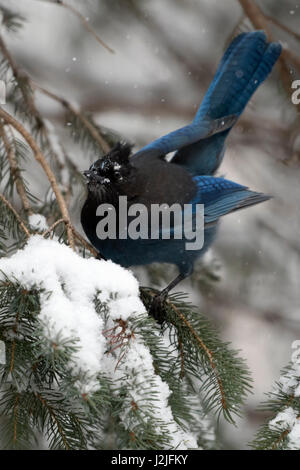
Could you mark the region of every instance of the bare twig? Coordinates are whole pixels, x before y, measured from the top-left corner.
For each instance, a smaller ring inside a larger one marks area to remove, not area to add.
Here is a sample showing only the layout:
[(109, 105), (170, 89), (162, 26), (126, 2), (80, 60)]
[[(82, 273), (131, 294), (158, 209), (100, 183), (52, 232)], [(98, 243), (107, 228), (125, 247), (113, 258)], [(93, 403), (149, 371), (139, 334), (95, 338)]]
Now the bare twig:
[(61, 1), (57, 3), (59, 3), (64, 7), (69, 10), (78, 17), (83, 25), (87, 31), (89, 31), (100, 44), (111, 53), (115, 53), (115, 51), (104, 42), (94, 30), (90, 25), (83, 15), (76, 9), (72, 6), (62, 1)]
[(61, 223), (64, 223), (64, 219), (62, 218), (59, 219), (52, 224), (47, 230), (43, 232), (42, 236), (45, 237), (47, 234), (52, 232), (56, 227), (57, 226)]
[(26, 190), (16, 158), (14, 150), (10, 142), (8, 137), (4, 126), (0, 126), (0, 135), (3, 141), (6, 152), (11, 174), (16, 186), (17, 191), (19, 195), (24, 209), (27, 215), (32, 215), (33, 213), (26, 191)]
[(86, 30), (92, 34), (97, 41), (98, 42), (106, 49), (111, 53), (115, 53), (115, 51), (104, 42), (94, 30), (86, 19), (79, 11), (69, 4), (66, 3), (62, 0), (46, 0), (50, 3), (53, 3), (65, 8), (72, 12), (73, 14), (77, 16)]
[(9, 209), (13, 214), (18, 222), (20, 226), (26, 235), (26, 236), (28, 239), (31, 235), (24, 222), (16, 211), (13, 207), (11, 203), (6, 199), (4, 195), (0, 193), (0, 198), (2, 201)]
[[(104, 259), (104, 257), (88, 242), (80, 235), (72, 225), (71, 228), (75, 238), (88, 250), (89, 250), (91, 254), (97, 258), (101, 258)], [(42, 235), (44, 237), (49, 233), (50, 233), (61, 223), (65, 223), (65, 220), (62, 218), (60, 218), (51, 225)]]
[(245, 13), (255, 27), (256, 28), (260, 30), (264, 30), (266, 33), (270, 42), (272, 39), (271, 34), (268, 28), (267, 20), (262, 11), (256, 4), (254, 0), (238, 0), (242, 7)]
[(300, 41), (300, 34), (292, 30), (288, 27), (280, 22), (275, 18), (269, 15), (265, 15), (266, 19), (270, 22), (278, 27), (284, 31), (288, 33), (295, 38)]
[(20, 122), (19, 122), (12, 116), (1, 108), (0, 109), (0, 117), (2, 117), (5, 122), (9, 124), (17, 130), (23, 137), (31, 148), (35, 157), (37, 161), (42, 167), (48, 179), (55, 194), (56, 198), (58, 204), (63, 218), (66, 224), (67, 230), (68, 240), (70, 245), (72, 249), (75, 249), (74, 239), (73, 235), (72, 226), (66, 203), (57, 183), (55, 176), (50, 167), (39, 147), (31, 135), (23, 126)]
[(72, 230), (75, 237), (76, 238), (78, 239), (85, 248), (89, 250), (91, 254), (92, 254), (97, 258), (101, 257), (102, 259), (106, 259), (89, 243), (77, 232), (73, 226), (72, 225)]
[(298, 56), (292, 51), (288, 48), (284, 48), (283, 50), (286, 58), (288, 62), (289, 62), (294, 65), (300, 70), (300, 57)]

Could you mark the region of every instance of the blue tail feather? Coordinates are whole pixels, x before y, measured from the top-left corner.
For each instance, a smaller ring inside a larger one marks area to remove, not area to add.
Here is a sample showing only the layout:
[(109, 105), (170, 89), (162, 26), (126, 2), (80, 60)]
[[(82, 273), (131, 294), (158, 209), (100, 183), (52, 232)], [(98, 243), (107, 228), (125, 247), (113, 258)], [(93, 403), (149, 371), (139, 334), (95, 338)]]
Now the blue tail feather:
[(241, 41), (244, 38), (247, 33), (242, 33), (238, 35), (231, 41), (231, 42), (227, 48), (219, 64), (216, 72), (212, 82), (210, 86), (214, 86), (212, 85), (217, 81), (223, 70), (225, 65), (229, 59), (233, 52)]
[[(240, 115), (253, 94), (259, 86), (267, 77), (271, 71), (281, 52), (281, 45), (276, 43), (267, 44), (265, 32), (258, 31), (249, 33), (242, 33), (233, 40), (223, 57), (213, 80), (203, 100), (193, 122), (200, 125), (202, 120), (208, 117), (215, 119), (232, 114)], [(195, 175), (214, 174), (223, 159), (225, 141), (230, 129), (223, 132), (186, 146), (177, 151), (173, 158), (172, 162), (183, 166)]]
[[(234, 44), (231, 52), (221, 68), (213, 80), (207, 92), (195, 117), (196, 121), (203, 119), (204, 115), (209, 115), (213, 119), (231, 114), (233, 106), (236, 111), (240, 114), (247, 103), (248, 99), (241, 99), (240, 94), (243, 95), (245, 89), (252, 78), (261, 61), (264, 60), (264, 54), (268, 46), (265, 33), (259, 31), (241, 35), (243, 36)], [(253, 90), (254, 92), (261, 82), (267, 76), (262, 76), (260, 81), (256, 82), (256, 86)], [(239, 106), (235, 106), (238, 96)]]
[(248, 102), (251, 97), (256, 90), (259, 86), (266, 78), (271, 71), (274, 64), (278, 58), (281, 52), (281, 48), (280, 44), (273, 43), (268, 46), (259, 63), (254, 73), (241, 93), (236, 93), (234, 98), (230, 104), (229, 109), (229, 114), (241, 114)]

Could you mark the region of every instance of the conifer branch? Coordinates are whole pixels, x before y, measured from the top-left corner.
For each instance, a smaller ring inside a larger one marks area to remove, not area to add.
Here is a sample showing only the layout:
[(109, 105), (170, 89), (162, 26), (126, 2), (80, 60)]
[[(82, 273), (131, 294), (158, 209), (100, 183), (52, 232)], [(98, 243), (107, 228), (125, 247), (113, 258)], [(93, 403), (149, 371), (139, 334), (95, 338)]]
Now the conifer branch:
[[(11, 353), (11, 357), (10, 366), (9, 370), (11, 374), (14, 368), (14, 364), (15, 352), (16, 342), (15, 337), (12, 344)], [(15, 326), (13, 328), (14, 333), (18, 332), (17, 331), (17, 326), (19, 317), (19, 313), (17, 311), (16, 316)]]
[(39, 91), (55, 101), (58, 102), (65, 108), (74, 116), (79, 119), (82, 124), (87, 129), (91, 136), (98, 144), (101, 149), (102, 149), (103, 153), (107, 153), (110, 151), (110, 147), (103, 137), (101, 135), (97, 128), (89, 121), (82, 111), (77, 109), (68, 101), (64, 98), (62, 98), (54, 93), (40, 86), (32, 80), (31, 82), (32, 86)]
[(168, 300), (167, 302), (175, 312), (176, 314), (181, 320), (189, 330), (194, 338), (195, 338), (197, 342), (204, 351), (208, 359), (212, 369), (215, 375), (219, 389), (221, 399), (222, 407), (225, 411), (227, 408), (226, 398), (224, 392), (224, 388), (217, 369), (216, 365), (214, 361), (212, 352), (211, 351), (202, 340), (200, 337), (186, 318), (173, 303)]
[(289, 433), (290, 431), (289, 429), (285, 429), (276, 440), (272, 446), (272, 450), (276, 450), (281, 443), (282, 443)]
[(96, 258), (100, 258), (105, 259), (92, 245), (88, 242), (77, 232), (73, 226), (71, 228), (75, 238), (77, 238), (85, 248), (89, 250), (91, 254), (95, 256)]
[(22, 203), (24, 210), (27, 215), (32, 215), (33, 211), (27, 195), (25, 185), (22, 178), (20, 169), (19, 169), (17, 161), (14, 150), (10, 142), (8, 137), (4, 126), (0, 126), (0, 135), (3, 141), (7, 156), (10, 168), (10, 172), (13, 179), (16, 185), (16, 189), (18, 193)]
[(38, 126), (40, 127), (41, 123), (37, 109), (33, 97), (28, 92), (27, 88), (28, 80), (28, 76), (24, 70), (20, 71), (20, 70), (16, 62), (10, 53), (1, 35), (0, 36), (0, 49), (3, 56), (8, 63), (12, 71), (14, 77), (18, 83), (25, 103), (31, 115), (34, 116), (37, 121)]
[[(50, 139), (49, 132), (44, 119), (37, 108), (35, 103), (34, 96), (29, 89), (32, 89), (32, 81), (30, 77), (24, 70), (20, 71), (19, 67), (13, 57), (10, 53), (3, 39), (0, 34), (0, 50), (3, 56), (8, 63), (12, 71), (14, 77), (17, 82), (23, 98), (24, 102), (26, 105), (26, 111), (29, 115), (29, 116), (34, 118), (38, 131), (41, 132), (44, 137), (53, 157), (55, 160), (56, 164), (60, 171), (64, 168), (64, 164), (61, 162), (59, 157), (53, 147)], [(67, 188), (66, 191), (70, 191), (70, 188)]]
[(14, 11), (14, 12), (7, 8), (2, 3), (0, 7), (2, 15), (1, 21), (2, 25), (6, 28), (7, 31), (12, 32), (17, 32), (19, 28), (23, 25), (23, 23), (25, 20), (24, 16)]
[(4, 195), (0, 193), (0, 198), (2, 201), (13, 214), (28, 239), (31, 235), (25, 224), (25, 223), (21, 218), (12, 205), (5, 197)]
[[(27, 85), (34, 89), (35, 88), (49, 97), (60, 103), (72, 114), (77, 117), (100, 147), (105, 154), (109, 151), (110, 147), (102, 137), (99, 132), (81, 111), (77, 110), (72, 104), (34, 83), (27, 73), (21, 72), (17, 64), (8, 49), (0, 35), (0, 50), (7, 61), (12, 71), (15, 78), (19, 84), (24, 101), (37, 123), (38, 127), (43, 133), (49, 147), (61, 171), (63, 166), (52, 147), (49, 136), (49, 133), (42, 117), (36, 107), (33, 96), (28, 92)], [(70, 246), (74, 249), (74, 236), (95, 256), (99, 257), (99, 253), (72, 227), (68, 213), (66, 203), (60, 191), (54, 175), (47, 163), (45, 158), (29, 133), (23, 128), (26, 133), (26, 137), (19, 129), (17, 129), (23, 136), (32, 149), (37, 160), (42, 166), (49, 180), (56, 197), (67, 228), (67, 233)], [(8, 139), (3, 138), (3, 131), (1, 135), (8, 155), (12, 173), (14, 173), (17, 191), (22, 201), (23, 206), (28, 215), (33, 214), (29, 201), (27, 197), (25, 188), (20, 176), (20, 172), (17, 167), (12, 152), (8, 152)]]
[(282, 370), (280, 378), (276, 383), (271, 392), (267, 393), (268, 399), (258, 407), (261, 410), (271, 412), (273, 417), (259, 429), (254, 440), (249, 444), (256, 449), (271, 450), (281, 449), (284, 450), (299, 450), (300, 446), (299, 439), (297, 439), (297, 429), (299, 425), (300, 413), (299, 384), (300, 384), (299, 365), (300, 349), (298, 340), (292, 344), (293, 351), (291, 358), (291, 362)]
[[(162, 326), (164, 331), (169, 331), (172, 345), (179, 351), (173, 365), (172, 377), (177, 373), (177, 378), (180, 382), (184, 371), (184, 377), (187, 381), (194, 377), (199, 380), (204, 409), (208, 411), (218, 410), (218, 416), (222, 413), (229, 422), (234, 423), (233, 414), (240, 415), (245, 396), (251, 389), (251, 379), (243, 360), (237, 357), (236, 351), (231, 351), (227, 348), (227, 344), (221, 342), (212, 326), (199, 312), (195, 312), (192, 305), (181, 300), (184, 296), (178, 293), (170, 296), (161, 306), (160, 316), (165, 320)], [(152, 288), (140, 288), (141, 298), (148, 312), (151, 311), (152, 298), (159, 292)], [(169, 373), (158, 366), (159, 374), (163, 373), (169, 382)], [(155, 355), (153, 348), (151, 353)]]
[(13, 414), (14, 418), (14, 427), (13, 438), (14, 444), (17, 440), (17, 427), (18, 411), (18, 407), (20, 398), (20, 394), (18, 393), (16, 396), (16, 397)]
[[(73, 225), (72, 224), (71, 229), (75, 237), (81, 244), (81, 245), (85, 247), (91, 254), (97, 258), (103, 258), (98, 251), (77, 232)], [(59, 224), (64, 223), (66, 221), (62, 218), (60, 218), (51, 225), (47, 230), (43, 232), (42, 236), (45, 237), (55, 229)]]
[(67, 439), (59, 422), (57, 418), (53, 409), (39, 393), (36, 393), (37, 398), (38, 398), (43, 405), (48, 411), (57, 428), (57, 430), (61, 437), (64, 444), (66, 450), (69, 450), (70, 448), (68, 444)]
[(66, 203), (57, 183), (55, 176), (39, 147), (36, 142), (31, 135), (23, 126), (23, 125), (8, 113), (1, 108), (0, 109), (0, 117), (2, 117), (4, 121), (14, 127), (17, 132), (21, 134), (31, 148), (33, 152), (35, 158), (40, 165), (43, 169), (46, 175), (55, 194), (62, 216), (65, 221), (67, 229), (68, 240), (71, 248), (75, 250), (74, 240), (71, 221)]
[(182, 380), (185, 374), (184, 365), (185, 365), (184, 360), (185, 362), (184, 353), (183, 344), (181, 339), (179, 337), (178, 339), (178, 343), (180, 352), (181, 364), (180, 377)]

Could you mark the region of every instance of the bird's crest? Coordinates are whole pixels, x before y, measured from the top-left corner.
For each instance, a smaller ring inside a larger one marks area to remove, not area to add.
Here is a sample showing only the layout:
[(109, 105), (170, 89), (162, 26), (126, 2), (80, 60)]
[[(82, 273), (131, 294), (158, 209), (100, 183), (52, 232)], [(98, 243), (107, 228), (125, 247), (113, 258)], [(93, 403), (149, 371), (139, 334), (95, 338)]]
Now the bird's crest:
[(88, 171), (85, 171), (84, 174), (88, 180), (89, 184), (96, 185), (94, 184), (103, 185), (108, 185), (112, 183), (120, 183), (130, 174), (132, 167), (129, 161), (132, 146), (126, 142), (118, 142), (112, 150), (92, 164)]

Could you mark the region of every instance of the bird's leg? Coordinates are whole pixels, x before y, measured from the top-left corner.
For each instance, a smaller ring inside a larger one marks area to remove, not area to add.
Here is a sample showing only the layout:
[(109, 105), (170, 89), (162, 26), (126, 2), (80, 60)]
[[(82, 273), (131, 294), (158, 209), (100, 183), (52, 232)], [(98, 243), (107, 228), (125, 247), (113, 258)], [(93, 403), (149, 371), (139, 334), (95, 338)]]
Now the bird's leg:
[(166, 299), (166, 298), (171, 290), (180, 282), (187, 276), (182, 273), (180, 273), (174, 280), (169, 283), (169, 285), (153, 298), (150, 309), (150, 314), (159, 324), (163, 324), (164, 318), (162, 310), (162, 306)]
[(164, 299), (165, 299), (169, 292), (180, 282), (186, 277), (184, 274), (180, 273), (174, 280), (169, 283), (167, 287), (162, 290), (158, 295), (159, 296), (160, 296)]

